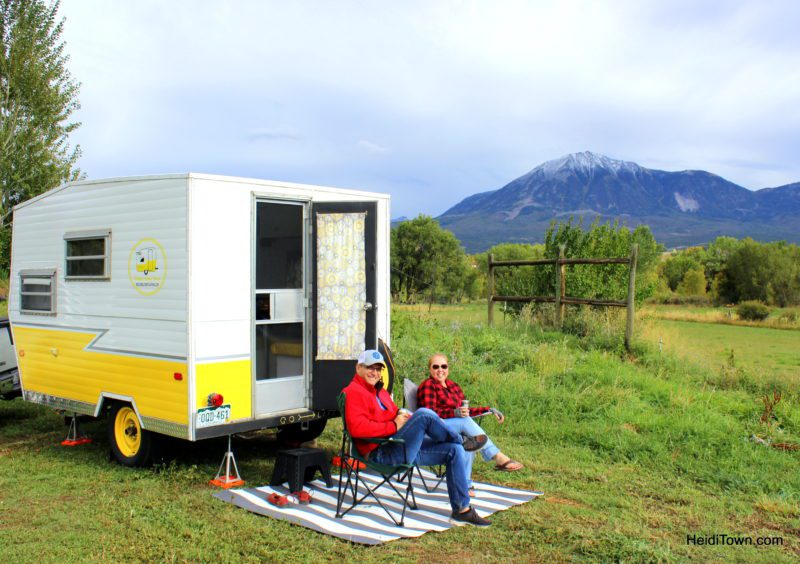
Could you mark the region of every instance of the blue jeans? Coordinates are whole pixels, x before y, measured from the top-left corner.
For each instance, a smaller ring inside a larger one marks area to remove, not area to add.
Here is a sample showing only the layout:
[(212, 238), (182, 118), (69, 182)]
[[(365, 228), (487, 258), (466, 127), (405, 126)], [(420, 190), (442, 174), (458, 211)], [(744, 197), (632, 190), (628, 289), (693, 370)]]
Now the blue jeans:
[(468, 490), (467, 454), (463, 449), (461, 436), (447, 427), (436, 413), (429, 409), (423, 408), (417, 410), (407, 422), (391, 437), (404, 439), (405, 444), (388, 444), (378, 447), (371, 455), (371, 459), (379, 463), (389, 465), (403, 463), (413, 463), (425, 466), (445, 464), (448, 495), (453, 512), (459, 512), (471, 505)]
[[(482, 428), (471, 417), (456, 417), (443, 419), (443, 421), (447, 427), (456, 433), (473, 437), (486, 434)], [(496, 456), (500, 451), (487, 436), (487, 442), (480, 451), (483, 458), (487, 462)], [(472, 488), (472, 481), (471, 477), (474, 458), (474, 452), (467, 453), (468, 459), (467, 467), (468, 483), (469, 487)]]

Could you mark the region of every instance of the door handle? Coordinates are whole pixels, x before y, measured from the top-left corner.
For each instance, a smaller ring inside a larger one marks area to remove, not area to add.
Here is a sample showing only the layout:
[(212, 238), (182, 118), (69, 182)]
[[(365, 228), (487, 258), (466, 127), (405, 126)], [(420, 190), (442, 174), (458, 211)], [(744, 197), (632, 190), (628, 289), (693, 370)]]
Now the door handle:
[(377, 308), (377, 306), (375, 306), (371, 303), (370, 302), (366, 302), (363, 307), (364, 310), (366, 311), (370, 311)]

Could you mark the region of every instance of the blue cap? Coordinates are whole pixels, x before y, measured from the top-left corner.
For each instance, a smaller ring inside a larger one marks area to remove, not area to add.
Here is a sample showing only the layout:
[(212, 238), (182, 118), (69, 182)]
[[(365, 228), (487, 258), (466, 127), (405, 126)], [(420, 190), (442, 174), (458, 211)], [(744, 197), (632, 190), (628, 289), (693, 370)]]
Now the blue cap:
[(358, 364), (362, 364), (366, 366), (371, 366), (375, 364), (381, 364), (387, 366), (381, 353), (376, 350), (366, 350), (359, 355), (357, 362)]

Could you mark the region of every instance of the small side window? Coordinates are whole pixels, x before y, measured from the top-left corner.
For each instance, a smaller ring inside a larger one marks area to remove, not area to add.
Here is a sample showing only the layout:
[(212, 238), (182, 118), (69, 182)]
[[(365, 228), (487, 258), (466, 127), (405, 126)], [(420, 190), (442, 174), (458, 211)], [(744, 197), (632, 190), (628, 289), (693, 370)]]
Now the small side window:
[(55, 314), (55, 285), (56, 269), (49, 269), (47, 270), (29, 270), (20, 272), (20, 309), (21, 313)]
[(72, 232), (65, 234), (66, 250), (65, 279), (110, 279), (109, 255), (111, 230), (103, 230)]

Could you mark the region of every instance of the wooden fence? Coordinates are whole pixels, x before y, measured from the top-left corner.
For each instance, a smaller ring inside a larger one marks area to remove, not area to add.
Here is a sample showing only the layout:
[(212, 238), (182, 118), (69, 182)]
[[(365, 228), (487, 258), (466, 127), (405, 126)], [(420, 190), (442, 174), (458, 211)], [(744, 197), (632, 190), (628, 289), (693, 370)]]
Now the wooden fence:
[[(558, 259), (519, 260), (513, 261), (494, 261), (491, 252), (488, 257), (488, 324), (492, 326), (494, 315), (494, 302), (554, 303), (556, 307), (556, 319), (559, 329), (563, 323), (566, 304), (617, 307), (627, 307), (627, 317), (625, 337), (625, 346), (629, 351), (633, 333), (635, 282), (635, 275), (639, 245), (633, 244), (631, 256), (627, 258), (564, 258), (565, 246), (560, 246)], [(628, 294), (626, 301), (596, 299), (566, 296), (566, 266), (578, 264), (600, 265), (605, 264), (629, 264)], [(503, 296), (494, 294), (494, 269), (498, 267), (521, 266), (540, 266), (543, 265), (555, 265), (555, 285), (556, 293), (552, 296)]]

